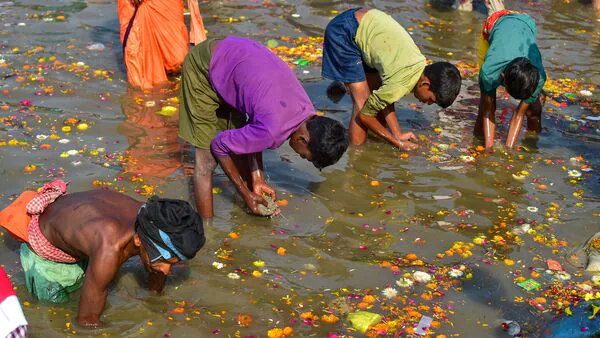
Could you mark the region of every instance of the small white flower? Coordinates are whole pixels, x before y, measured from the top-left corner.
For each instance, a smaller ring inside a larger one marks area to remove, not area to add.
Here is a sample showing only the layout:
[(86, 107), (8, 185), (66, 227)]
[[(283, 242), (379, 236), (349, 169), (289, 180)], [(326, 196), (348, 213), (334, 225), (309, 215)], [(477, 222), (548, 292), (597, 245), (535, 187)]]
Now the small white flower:
[(397, 292), (398, 293), (396, 289), (389, 287), (387, 288), (385, 288), (382, 292), (383, 296), (387, 298), (387, 299), (391, 299), (397, 296)]
[(404, 278), (400, 278), (397, 282), (396, 280), (396, 285), (403, 288), (407, 288), (413, 285), (413, 281), (411, 279), (403, 277)]
[(571, 279), (571, 275), (569, 273), (562, 271), (558, 271), (555, 276), (557, 279), (564, 280), (569, 280)]
[(579, 171), (575, 170), (569, 170), (568, 172), (568, 176), (572, 178), (577, 178), (581, 177), (582, 174)]
[(77, 62), (76, 65), (80, 67), (86, 66), (85, 65), (85, 63), (81, 61), (79, 62)]
[(467, 163), (471, 162), (475, 162), (475, 158), (473, 156), (467, 155), (461, 155), (460, 158), (463, 162), (467, 162)]
[(462, 277), (464, 273), (461, 270), (457, 269), (451, 269), (448, 273), (449, 276), (453, 278), (458, 278)]
[(425, 272), (419, 271), (417, 271), (413, 273), (413, 276), (414, 280), (420, 283), (428, 283), (432, 279), (431, 275)]
[(527, 206), (527, 210), (530, 212), (534, 213), (538, 211), (538, 208), (533, 206), (529, 206), (528, 208)]
[(43, 134), (40, 134), (35, 137), (39, 140), (44, 140), (48, 138), (48, 136)]
[(70, 140), (68, 139), (60, 139), (58, 142), (62, 144), (66, 144), (70, 142)]
[(231, 279), (236, 280), (240, 279), (240, 275), (236, 273), (233, 273), (233, 272), (226, 275)]
[(67, 153), (68, 155), (73, 156), (79, 154), (79, 151), (78, 150), (70, 149), (72, 150), (68, 150)]
[(221, 269), (224, 267), (224, 264), (219, 262), (213, 262), (212, 264), (215, 268), (220, 270)]

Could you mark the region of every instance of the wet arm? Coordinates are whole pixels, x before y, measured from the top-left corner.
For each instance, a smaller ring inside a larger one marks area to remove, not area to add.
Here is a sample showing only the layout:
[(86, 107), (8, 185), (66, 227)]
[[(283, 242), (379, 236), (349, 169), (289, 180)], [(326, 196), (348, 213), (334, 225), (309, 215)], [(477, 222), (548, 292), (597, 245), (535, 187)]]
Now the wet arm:
[(495, 132), (495, 120), (496, 100), (495, 96), (488, 95), (482, 93), (482, 95), (479, 107), (479, 114), (482, 118), (482, 124), (484, 137), (485, 141), (485, 145), (486, 149), (491, 150), (493, 147)]
[(366, 114), (362, 111), (369, 97), (370, 90), (366, 81), (361, 82), (347, 84), (353, 100), (353, 116), (357, 116), (358, 121), (378, 136), (395, 146), (400, 147), (400, 141), (393, 137), (389, 130), (382, 125), (375, 115), (377, 112), (372, 116)]
[(262, 152), (259, 152), (252, 154), (249, 157), (252, 181), (253, 192), (261, 197), (264, 194), (269, 195), (274, 200), (276, 200), (276, 195), (275, 191), (271, 186), (266, 183), (264, 176), (264, 170)]
[(513, 114), (510, 124), (507, 138), (506, 142), (506, 146), (510, 149), (512, 149), (522, 129), (523, 125), (523, 121), (526, 113), (530, 106), (530, 104), (522, 100), (517, 108), (517, 109)]
[(235, 187), (238, 192), (243, 198), (248, 206), (252, 211), (253, 213), (258, 214), (258, 205), (262, 204), (267, 207), (266, 201), (260, 196), (249, 190), (248, 187), (241, 176), (232, 158), (228, 155), (226, 156), (216, 157), (221, 167)]
[(91, 257), (85, 276), (79, 304), (78, 320), (78, 324), (84, 327), (95, 328), (101, 326), (100, 317), (104, 309), (107, 295), (107, 287), (116, 274), (120, 266), (119, 253), (118, 249), (111, 247), (104, 247), (96, 251), (99, 253)]

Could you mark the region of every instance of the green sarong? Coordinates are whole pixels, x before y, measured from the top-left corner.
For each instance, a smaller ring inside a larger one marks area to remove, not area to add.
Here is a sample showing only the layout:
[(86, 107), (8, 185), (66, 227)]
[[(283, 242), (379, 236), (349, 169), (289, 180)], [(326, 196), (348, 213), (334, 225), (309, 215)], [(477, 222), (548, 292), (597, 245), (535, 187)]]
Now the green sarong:
[(240, 128), (246, 124), (246, 115), (239, 112), (225, 102), (213, 88), (209, 79), (209, 70), (212, 53), (212, 48), (217, 39), (209, 39), (191, 48), (183, 63), (180, 98), (180, 108), (179, 137), (200, 149), (210, 149), (210, 143), (219, 131)]
[(84, 263), (58, 263), (46, 260), (42, 258), (32, 251), (26, 243), (22, 243), (20, 253), (21, 263), (24, 271), (27, 289), (34, 297), (41, 301), (46, 301), (54, 303), (64, 303), (69, 301), (69, 294), (79, 289), (83, 284), (85, 269)]

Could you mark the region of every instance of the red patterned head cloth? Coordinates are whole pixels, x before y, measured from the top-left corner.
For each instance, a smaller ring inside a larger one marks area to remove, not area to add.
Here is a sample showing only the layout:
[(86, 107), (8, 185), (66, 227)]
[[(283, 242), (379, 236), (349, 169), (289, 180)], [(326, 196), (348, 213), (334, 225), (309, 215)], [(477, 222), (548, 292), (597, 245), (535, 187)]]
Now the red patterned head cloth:
[(510, 14), (515, 14), (520, 12), (503, 9), (502, 9), (490, 15), (483, 25), (482, 34), (482, 35), (486, 41), (489, 41), (489, 37), (492, 29), (497, 20), (501, 18), (502, 16)]
[(48, 205), (55, 201), (57, 198), (65, 193), (67, 188), (67, 183), (59, 179), (45, 184), (35, 197), (29, 202), (26, 208), (31, 217), (28, 232), (28, 236), (29, 244), (35, 253), (39, 256), (47, 260), (60, 263), (76, 263), (78, 260), (56, 247), (47, 240), (39, 228), (39, 217)]

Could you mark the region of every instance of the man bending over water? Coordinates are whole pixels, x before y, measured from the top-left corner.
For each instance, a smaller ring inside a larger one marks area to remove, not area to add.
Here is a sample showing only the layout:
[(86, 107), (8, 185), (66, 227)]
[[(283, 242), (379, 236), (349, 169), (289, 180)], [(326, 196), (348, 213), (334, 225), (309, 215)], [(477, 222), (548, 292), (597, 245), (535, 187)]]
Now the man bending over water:
[(131, 257), (139, 256), (149, 275), (149, 288), (157, 292), (161, 292), (172, 265), (178, 262), (193, 258), (205, 242), (202, 222), (199, 216), (186, 201), (163, 199), (154, 196), (144, 203), (114, 191), (96, 190), (66, 194), (66, 184), (60, 179), (45, 185), (39, 193), (25, 192), (10, 206), (0, 212), (0, 223), (13, 234), (26, 234), (21, 249), (21, 258), (28, 290), (40, 300), (56, 302), (68, 301), (68, 294), (82, 287), (79, 305), (78, 324), (87, 327), (97, 327), (101, 325), (100, 317), (105, 305), (109, 284), (115, 277), (121, 265)]

